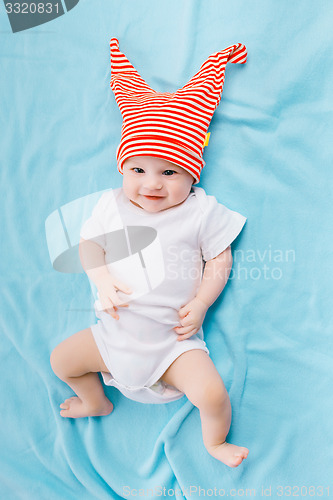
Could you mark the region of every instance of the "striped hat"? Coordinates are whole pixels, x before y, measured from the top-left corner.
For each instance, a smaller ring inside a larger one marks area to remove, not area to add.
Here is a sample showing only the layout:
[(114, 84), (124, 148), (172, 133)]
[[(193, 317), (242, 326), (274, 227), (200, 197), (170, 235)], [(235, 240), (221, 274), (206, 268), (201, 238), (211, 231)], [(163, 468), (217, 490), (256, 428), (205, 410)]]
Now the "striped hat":
[(213, 114), (220, 101), (224, 83), (225, 69), (227, 62), (245, 64), (247, 56), (246, 47), (239, 43), (211, 55), (203, 64), (200, 69), (186, 85), (174, 93), (160, 93), (153, 90), (143, 79), (128, 60), (124, 54), (119, 51), (119, 42), (115, 37), (110, 40), (111, 58), (111, 80), (110, 84), (121, 112), (123, 120), (121, 141), (117, 150), (117, 158), (118, 170), (122, 173), (124, 160), (134, 156), (155, 156), (172, 162), (188, 171), (198, 183), (201, 171), (205, 163), (202, 157), (206, 134)]

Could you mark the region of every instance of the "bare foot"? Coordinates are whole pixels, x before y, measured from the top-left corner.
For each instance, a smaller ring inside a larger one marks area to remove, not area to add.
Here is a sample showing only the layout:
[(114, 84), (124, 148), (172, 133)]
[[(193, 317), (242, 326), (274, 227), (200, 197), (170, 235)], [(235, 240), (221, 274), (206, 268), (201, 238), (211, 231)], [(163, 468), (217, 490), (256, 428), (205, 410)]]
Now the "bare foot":
[(66, 401), (59, 406), (63, 409), (60, 412), (61, 417), (76, 418), (92, 416), (103, 416), (107, 415), (111, 413), (113, 409), (113, 404), (106, 398), (102, 405), (99, 407), (90, 407), (84, 404), (82, 400), (78, 397), (72, 397), (65, 400)]
[(207, 448), (208, 452), (215, 458), (219, 460), (230, 467), (236, 467), (240, 465), (243, 460), (247, 458), (249, 451), (246, 447), (241, 447), (225, 442), (221, 444)]

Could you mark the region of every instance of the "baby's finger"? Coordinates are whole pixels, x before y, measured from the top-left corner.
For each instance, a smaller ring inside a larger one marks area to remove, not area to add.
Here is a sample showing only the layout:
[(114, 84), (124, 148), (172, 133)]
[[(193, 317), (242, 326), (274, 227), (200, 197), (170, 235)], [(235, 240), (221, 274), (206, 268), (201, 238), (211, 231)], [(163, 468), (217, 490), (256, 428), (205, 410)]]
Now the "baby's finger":
[(189, 313), (187, 316), (180, 320), (180, 325), (183, 327), (188, 327), (192, 325), (193, 327), (193, 319)]
[(117, 280), (115, 281), (114, 282), (114, 286), (120, 291), (126, 294), (132, 294), (132, 289), (123, 283)]
[(114, 293), (110, 293), (110, 301), (111, 301), (113, 306), (120, 307), (128, 306), (128, 304), (123, 302), (123, 299), (119, 297), (116, 291), (112, 292)]
[(186, 306), (183, 306), (178, 312), (180, 318), (184, 318), (185, 317), (189, 314), (190, 310), (191, 309)]
[(195, 328), (193, 329), (189, 332), (185, 334), (181, 335), (178, 336), (177, 341), (181, 341), (189, 338), (195, 334), (196, 334), (198, 330), (196, 329), (198, 328)]
[(105, 310), (113, 309), (113, 304), (109, 298), (104, 296), (102, 297), (100, 297), (100, 301), (102, 309), (102, 310), (107, 311)]
[(105, 312), (110, 315), (115, 319), (119, 319), (119, 317), (117, 313), (116, 312), (117, 308), (114, 306), (113, 305), (110, 300), (106, 301), (103, 301), (102, 307)]
[(177, 334), (180, 335), (186, 334), (193, 330), (193, 325), (188, 325), (190, 326), (185, 326), (175, 327), (174, 329)]
[(106, 310), (107, 313), (111, 315), (114, 319), (119, 320), (119, 316), (116, 312), (116, 308), (110, 308)]

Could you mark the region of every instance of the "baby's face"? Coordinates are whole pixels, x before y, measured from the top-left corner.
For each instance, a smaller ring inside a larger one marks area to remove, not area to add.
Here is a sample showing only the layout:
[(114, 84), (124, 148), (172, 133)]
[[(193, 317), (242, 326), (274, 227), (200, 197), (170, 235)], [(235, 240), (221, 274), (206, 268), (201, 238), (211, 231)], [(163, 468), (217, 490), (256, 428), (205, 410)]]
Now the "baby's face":
[(158, 212), (180, 204), (188, 197), (194, 178), (187, 171), (176, 165), (166, 160), (155, 157), (145, 156), (136, 156), (128, 159), (124, 162), (123, 169), (123, 189), (126, 196), (132, 203), (149, 212)]

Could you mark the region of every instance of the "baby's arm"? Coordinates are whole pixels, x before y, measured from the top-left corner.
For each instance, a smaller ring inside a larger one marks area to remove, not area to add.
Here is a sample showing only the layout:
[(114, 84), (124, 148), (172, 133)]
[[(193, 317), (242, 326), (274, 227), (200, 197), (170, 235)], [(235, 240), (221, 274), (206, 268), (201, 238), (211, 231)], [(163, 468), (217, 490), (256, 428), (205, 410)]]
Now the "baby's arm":
[(179, 310), (180, 323), (181, 327), (175, 327), (175, 331), (179, 336), (177, 340), (185, 340), (198, 332), (202, 324), (208, 308), (213, 304), (224, 288), (228, 280), (232, 265), (232, 257), (230, 246), (216, 257), (206, 262), (201, 284), (195, 298)]
[(117, 291), (119, 290), (127, 294), (132, 293), (130, 289), (125, 285), (111, 276), (105, 262), (105, 253), (103, 248), (96, 243), (90, 240), (85, 240), (81, 238), (80, 240), (79, 249), (80, 259), (83, 267), (87, 275), (95, 284), (99, 293), (99, 299), (104, 310), (114, 318), (118, 320), (117, 307), (126, 307), (128, 304), (120, 304), (120, 300), (117, 295)]

